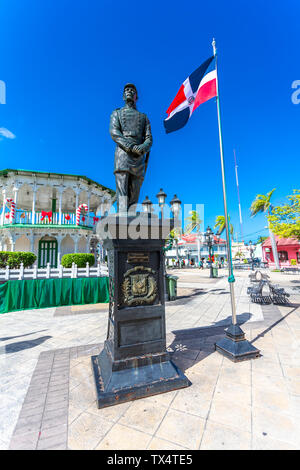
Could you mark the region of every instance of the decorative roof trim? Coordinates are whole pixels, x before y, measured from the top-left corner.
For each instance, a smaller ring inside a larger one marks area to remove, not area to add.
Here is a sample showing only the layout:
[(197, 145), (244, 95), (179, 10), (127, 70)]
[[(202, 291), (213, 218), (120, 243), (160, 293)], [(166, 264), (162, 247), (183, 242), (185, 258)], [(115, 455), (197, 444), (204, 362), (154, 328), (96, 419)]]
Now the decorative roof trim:
[(31, 176), (38, 175), (44, 175), (49, 177), (53, 176), (64, 177), (64, 176), (69, 177), (73, 177), (77, 179), (77, 180), (82, 179), (86, 181), (89, 185), (92, 184), (96, 185), (99, 188), (110, 193), (111, 196), (114, 196), (116, 194), (115, 191), (98, 183), (91, 179), (83, 175), (78, 175), (61, 173), (51, 172), (47, 172), (34, 170), (14, 169), (3, 169), (5, 170), (0, 170), (0, 177), (2, 176), (7, 177), (10, 172), (13, 173), (17, 174), (26, 173), (33, 175)]

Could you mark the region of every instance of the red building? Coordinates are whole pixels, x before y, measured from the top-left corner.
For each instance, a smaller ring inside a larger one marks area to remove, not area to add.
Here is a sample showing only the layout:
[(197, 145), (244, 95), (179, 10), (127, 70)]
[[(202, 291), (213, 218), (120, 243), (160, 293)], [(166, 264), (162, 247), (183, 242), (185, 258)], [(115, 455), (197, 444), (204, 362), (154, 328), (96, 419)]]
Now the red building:
[[(291, 238), (281, 238), (275, 235), (280, 266), (283, 267), (287, 266), (291, 266), (291, 259), (296, 260), (297, 264), (300, 264), (300, 244), (299, 240)], [(274, 258), (270, 238), (266, 239), (262, 246), (263, 261), (268, 262), (269, 267), (275, 267)]]

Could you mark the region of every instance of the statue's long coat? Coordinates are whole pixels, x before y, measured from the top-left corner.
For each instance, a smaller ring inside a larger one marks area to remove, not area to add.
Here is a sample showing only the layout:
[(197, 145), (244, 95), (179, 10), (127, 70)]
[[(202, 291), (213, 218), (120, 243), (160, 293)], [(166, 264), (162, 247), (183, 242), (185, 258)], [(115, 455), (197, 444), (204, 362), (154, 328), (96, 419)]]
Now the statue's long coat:
[[(123, 108), (117, 109), (112, 112), (110, 120), (110, 134), (112, 138), (117, 144), (115, 152), (114, 173), (122, 171), (126, 171), (135, 176), (140, 178), (144, 178), (145, 170), (146, 155), (150, 150), (152, 143), (152, 137), (150, 124), (146, 114), (140, 112), (133, 108), (125, 106)], [(135, 145), (141, 145), (144, 150), (144, 154), (139, 156), (129, 150), (128, 149), (128, 145), (133, 143)]]

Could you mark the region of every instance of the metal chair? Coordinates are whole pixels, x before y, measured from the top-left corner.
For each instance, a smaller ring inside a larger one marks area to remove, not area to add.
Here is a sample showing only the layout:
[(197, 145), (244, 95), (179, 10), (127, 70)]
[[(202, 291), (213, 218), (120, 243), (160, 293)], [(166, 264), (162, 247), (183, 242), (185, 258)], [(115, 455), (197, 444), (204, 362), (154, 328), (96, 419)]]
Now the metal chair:
[(290, 294), (287, 293), (284, 288), (281, 288), (277, 285), (273, 285), (270, 283), (269, 282), (269, 287), (272, 298), (272, 302), (275, 304), (285, 305), (289, 304), (288, 297), (290, 297)]

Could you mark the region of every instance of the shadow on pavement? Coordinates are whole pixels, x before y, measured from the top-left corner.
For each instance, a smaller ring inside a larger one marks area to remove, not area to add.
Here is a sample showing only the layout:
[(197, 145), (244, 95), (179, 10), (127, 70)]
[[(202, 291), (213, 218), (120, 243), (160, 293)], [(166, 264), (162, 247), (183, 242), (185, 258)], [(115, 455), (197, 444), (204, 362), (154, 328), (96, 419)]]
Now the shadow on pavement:
[[(250, 318), (254, 315), (249, 312), (243, 312), (245, 313), (238, 314), (237, 317), (237, 324), (241, 325), (245, 323), (250, 320)], [(217, 322), (214, 322), (214, 326), (227, 326), (231, 324), (232, 320), (232, 319), (231, 315), (226, 318)]]
[(206, 294), (207, 292), (206, 290), (199, 288), (201, 289), (196, 289), (180, 288), (183, 290), (189, 290), (191, 293), (186, 294), (182, 295), (177, 295), (177, 296), (176, 300), (166, 302), (166, 305), (170, 306), (175, 305), (182, 305), (187, 304), (189, 300), (191, 300), (195, 297), (197, 296)]
[(44, 329), (42, 330), (36, 331), (29, 333), (21, 335), (9, 337), (6, 337), (0, 338), (0, 341), (5, 341), (21, 337), (28, 336), (41, 332), (46, 331), (48, 330)]
[[(168, 348), (171, 358), (175, 363), (183, 372), (202, 361), (211, 354), (215, 352), (215, 343), (225, 336), (224, 329), (231, 324), (231, 315), (225, 319), (207, 327), (201, 327), (171, 331), (176, 336)], [(252, 316), (249, 312), (245, 312), (236, 316), (239, 325), (246, 323)]]
[(262, 337), (266, 334), (276, 326), (284, 320), (296, 310), (299, 308), (300, 304), (289, 304), (289, 308), (290, 307), (293, 309), (281, 318), (280, 319), (276, 321), (263, 331), (254, 338), (251, 342), (252, 344), (257, 340)]
[(214, 292), (210, 291), (211, 294), (212, 292), (212, 295), (220, 295), (229, 294), (229, 291), (223, 290), (220, 292)]
[(3, 347), (3, 352), (0, 353), (1, 354), (8, 354), (17, 352), (33, 348), (42, 344), (47, 340), (52, 338), (52, 336), (46, 336), (30, 341), (23, 341), (10, 344), (7, 345)]

